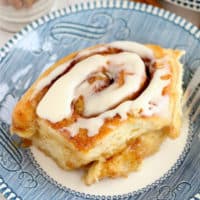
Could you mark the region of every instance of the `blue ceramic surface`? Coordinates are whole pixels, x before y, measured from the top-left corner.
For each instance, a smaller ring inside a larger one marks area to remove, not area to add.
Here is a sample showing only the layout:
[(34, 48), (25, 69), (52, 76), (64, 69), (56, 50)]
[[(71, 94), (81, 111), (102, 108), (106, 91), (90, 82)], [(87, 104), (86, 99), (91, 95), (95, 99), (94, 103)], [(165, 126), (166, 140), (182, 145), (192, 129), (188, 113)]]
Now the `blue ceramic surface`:
[[(194, 72), (200, 65), (200, 30), (180, 17), (163, 10), (142, 4), (138, 4), (131, 2), (110, 0), (106, 2), (85, 3), (52, 13), (34, 22), (15, 35), (0, 51), (0, 192), (7, 198), (11, 200), (60, 200), (71, 199), (76, 200), (89, 198), (90, 199), (103, 199), (120, 198), (136, 200), (196, 200), (200, 199), (200, 136), (199, 132), (200, 126), (200, 118), (198, 113), (194, 118), (195, 108), (191, 109), (190, 116), (190, 124), (188, 141), (182, 154), (173, 168), (166, 174), (154, 183), (145, 187), (138, 191), (122, 195), (109, 196), (89, 195), (85, 192), (74, 191), (59, 184), (46, 174), (34, 160), (29, 149), (18, 148), (14, 145), (13, 141), (17, 139), (10, 135), (9, 130), (12, 109), (16, 102), (41, 72), (53, 63), (67, 54), (74, 51), (99, 43), (105, 43), (117, 40), (132, 40), (143, 43), (154, 43), (167, 48), (175, 48), (184, 49), (186, 53), (182, 60), (185, 69), (184, 80), (184, 87), (186, 88), (188, 83), (192, 77)], [(194, 91), (199, 91), (200, 85), (198, 83)], [(191, 103), (189, 100), (187, 106)]]

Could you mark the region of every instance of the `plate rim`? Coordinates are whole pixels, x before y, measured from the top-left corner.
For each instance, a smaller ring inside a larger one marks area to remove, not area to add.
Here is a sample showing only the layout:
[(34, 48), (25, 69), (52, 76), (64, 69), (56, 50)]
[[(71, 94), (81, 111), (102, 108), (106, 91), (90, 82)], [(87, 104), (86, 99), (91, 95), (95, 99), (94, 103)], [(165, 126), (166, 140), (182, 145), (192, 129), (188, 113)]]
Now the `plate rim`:
[[(194, 37), (200, 41), (200, 29), (196, 26), (182, 17), (174, 13), (167, 10), (142, 3), (134, 2), (126, 0), (95, 0), (93, 1), (87, 0), (83, 2), (70, 5), (69, 6), (49, 13), (35, 20), (31, 23), (27, 25), (18, 32), (11, 37), (0, 49), (0, 63), (4, 57), (5, 57), (18, 41), (24, 37), (27, 34), (32, 31), (36, 29), (40, 26), (50, 21), (63, 16), (84, 10), (92, 10), (98, 8), (120, 8), (137, 10), (149, 14), (160, 17), (170, 22), (175, 23), (175, 25), (179, 26), (189, 33)], [(171, 0), (166, 0), (169, 1)]]
[(12, 187), (7, 184), (4, 180), (2, 176), (0, 176), (0, 194), (2, 194), (6, 199), (21, 200), (22, 200), (21, 197), (18, 196)]
[(182, 0), (164, 0), (170, 3), (174, 4), (183, 8), (197, 12), (200, 12), (200, 2), (199, 5), (192, 6), (194, 5), (188, 1), (190, 0), (180, 1)]
[[(162, 18), (167, 21), (173, 23), (183, 29), (190, 34), (200, 42), (200, 29), (185, 19), (169, 11), (162, 9), (149, 5), (141, 3), (119, 0), (99, 0), (101, 1), (96, 0), (92, 1), (86, 0), (85, 2), (77, 3), (50, 13), (39, 18), (39, 19), (35, 20), (30, 24), (26, 25), (22, 30), (17, 33), (10, 39), (4, 45), (0, 50), (0, 63), (5, 58), (10, 51), (15, 45), (17, 43), (27, 34), (35, 30), (45, 23), (63, 16), (65, 16), (85, 10), (92, 10), (100, 8), (115, 8), (128, 9), (142, 12), (143, 13), (150, 14)], [(96, 199), (101, 198), (107, 199), (114, 198), (124, 198), (132, 196), (139, 192), (140, 193), (144, 191), (149, 190), (148, 186), (146, 186), (142, 189), (125, 194), (119, 195), (92, 195), (75, 191), (62, 185), (58, 183), (54, 179), (47, 175), (49, 180), (52, 179), (54, 183), (58, 186), (66, 188), (68, 192), (75, 195), (79, 197)], [(19, 200), (21, 199), (13, 189), (4, 180), (0, 175), (0, 193), (2, 193), (4, 197), (8, 199), (12, 197), (13, 200)], [(180, 160), (185, 160), (179, 158), (183, 156), (184, 158), (190, 147), (190, 142), (187, 141), (186, 145), (182, 153), (174, 165), (180, 164)], [(171, 170), (173, 171), (174, 166), (170, 170), (160, 178), (150, 185), (156, 184), (156, 182), (162, 179)], [(189, 134), (187, 140), (192, 138), (192, 134)], [(189, 123), (189, 131), (192, 126)], [(46, 173), (42, 168), (43, 174)], [(191, 133), (194, 131), (191, 129)], [(39, 166), (37, 162), (35, 163)]]

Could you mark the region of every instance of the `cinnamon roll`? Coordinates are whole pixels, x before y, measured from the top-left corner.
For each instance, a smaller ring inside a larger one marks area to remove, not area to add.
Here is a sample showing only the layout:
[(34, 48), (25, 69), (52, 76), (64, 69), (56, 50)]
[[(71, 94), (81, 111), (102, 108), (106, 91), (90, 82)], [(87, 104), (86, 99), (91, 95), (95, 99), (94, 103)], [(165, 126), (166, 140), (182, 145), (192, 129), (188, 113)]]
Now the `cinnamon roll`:
[(59, 166), (66, 170), (78, 168), (87, 166), (86, 171), (85, 180), (86, 184), (91, 184), (105, 177), (112, 177), (125, 176), (130, 172), (136, 170), (144, 158), (156, 152), (159, 148), (162, 142), (166, 137), (175, 138), (179, 136), (181, 123), (182, 67), (179, 59), (184, 52), (177, 50), (167, 49), (154, 45), (143, 45), (135, 42), (125, 41), (116, 41), (116, 42), (94, 46), (71, 54), (60, 60), (42, 74), (22, 97), (15, 107), (13, 113), (11, 131), (24, 138), (31, 140), (32, 144), (36, 146), (54, 159)]

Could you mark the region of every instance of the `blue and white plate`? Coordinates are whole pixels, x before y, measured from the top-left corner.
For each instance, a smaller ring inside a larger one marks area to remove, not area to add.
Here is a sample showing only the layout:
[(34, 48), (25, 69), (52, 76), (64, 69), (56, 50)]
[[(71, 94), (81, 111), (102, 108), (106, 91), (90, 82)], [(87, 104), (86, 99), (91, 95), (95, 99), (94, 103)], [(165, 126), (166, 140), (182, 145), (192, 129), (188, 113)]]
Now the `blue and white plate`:
[[(118, 199), (122, 198), (136, 200), (195, 200), (200, 199), (200, 137), (199, 133), (200, 123), (199, 97), (200, 87), (199, 79), (200, 75), (200, 30), (180, 17), (163, 10), (142, 4), (130, 2), (109, 0), (109, 1), (98, 1), (94, 3), (85, 3), (67, 8), (46, 16), (34, 22), (15, 35), (0, 51), (0, 191), (7, 198), (11, 200), (60, 200), (71, 199), (75, 200), (84, 199)], [(184, 98), (184, 110), (183, 125), (180, 137), (175, 140), (166, 140), (157, 154), (146, 159), (139, 171), (131, 174), (128, 178), (120, 178), (112, 180), (104, 180), (91, 186), (85, 186), (81, 180), (82, 170), (67, 172), (62, 170), (49, 158), (33, 147), (26, 149), (19, 148), (15, 145), (17, 138), (10, 135), (9, 130), (12, 109), (16, 102), (38, 76), (43, 71), (53, 63), (69, 53), (98, 43), (107, 43), (115, 40), (129, 40), (144, 43), (154, 43), (167, 48), (175, 48), (184, 49), (186, 53), (182, 60), (185, 69), (184, 78), (184, 87), (186, 91)], [(197, 69), (199, 70), (195, 76), (194, 74)]]
[(200, 0), (165, 0), (167, 1), (175, 4), (182, 7), (195, 11), (200, 12)]

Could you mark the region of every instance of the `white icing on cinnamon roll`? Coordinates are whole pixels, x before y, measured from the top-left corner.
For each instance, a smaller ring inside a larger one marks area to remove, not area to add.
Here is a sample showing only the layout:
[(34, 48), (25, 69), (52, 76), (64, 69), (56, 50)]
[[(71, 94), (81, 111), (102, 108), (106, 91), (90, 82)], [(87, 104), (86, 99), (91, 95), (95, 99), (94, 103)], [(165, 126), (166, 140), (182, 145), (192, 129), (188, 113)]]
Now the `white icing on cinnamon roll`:
[[(38, 83), (35, 94), (51, 83), (54, 79), (55, 81), (50, 87), (39, 103), (36, 112), (39, 117), (46, 119), (53, 123), (58, 122), (66, 118), (70, 118), (76, 110), (75, 105), (81, 99), (83, 107), (76, 122), (67, 127), (63, 128), (69, 131), (72, 137), (78, 133), (80, 128), (87, 129), (89, 137), (96, 135), (106, 119), (119, 115), (122, 120), (126, 120), (128, 112), (136, 116), (141, 115), (145, 116), (162, 115), (168, 116), (169, 114), (167, 109), (169, 105), (169, 97), (162, 94), (163, 90), (171, 81), (162, 77), (170, 74), (169, 66), (164, 62), (162, 67), (154, 71), (147, 87), (143, 88), (148, 79), (148, 75), (146, 74), (145, 59), (152, 62), (153, 60), (153, 54), (152, 50), (138, 43), (125, 41), (120, 41), (98, 47), (91, 50), (84, 50), (78, 53), (76, 57), (56, 69)], [(120, 52), (109, 54), (102, 54), (110, 48), (120, 49)], [(73, 61), (78, 61), (65, 73), (64, 73), (70, 66)], [(63, 75), (56, 80), (55, 80), (58, 75)]]

